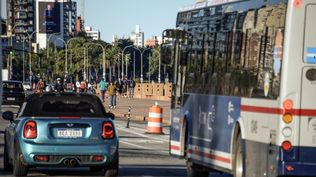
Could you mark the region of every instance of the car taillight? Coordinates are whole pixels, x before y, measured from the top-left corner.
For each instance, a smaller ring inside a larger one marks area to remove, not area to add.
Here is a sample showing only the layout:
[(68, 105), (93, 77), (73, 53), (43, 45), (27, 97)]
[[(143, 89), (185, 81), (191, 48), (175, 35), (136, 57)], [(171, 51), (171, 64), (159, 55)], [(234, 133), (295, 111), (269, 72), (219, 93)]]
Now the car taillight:
[(282, 148), (284, 151), (288, 151), (292, 150), (292, 145), (290, 141), (284, 141), (282, 144)]
[(37, 136), (37, 126), (35, 121), (29, 121), (27, 122), (26, 122), (24, 126), (24, 130), (23, 132), (24, 138), (31, 139), (35, 139)]
[(102, 128), (102, 137), (105, 139), (110, 139), (114, 138), (114, 131), (112, 123), (108, 122), (104, 122)]

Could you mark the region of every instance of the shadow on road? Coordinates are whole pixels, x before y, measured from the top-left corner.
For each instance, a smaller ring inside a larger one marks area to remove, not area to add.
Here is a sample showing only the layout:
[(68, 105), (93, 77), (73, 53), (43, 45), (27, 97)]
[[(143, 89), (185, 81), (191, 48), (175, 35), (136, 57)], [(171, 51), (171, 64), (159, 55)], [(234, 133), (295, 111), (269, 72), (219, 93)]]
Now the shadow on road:
[[(156, 166), (140, 165), (122, 165), (124, 166), (120, 166), (119, 173), (119, 177), (140, 177), (144, 176), (161, 177), (182, 177), (186, 176), (186, 171), (184, 167), (182, 166), (160, 166), (154, 165)], [(91, 172), (90, 173), (89, 168), (38, 168), (34, 169), (30, 169), (28, 176), (36, 177), (49, 176), (104, 176), (103, 172), (102, 171), (98, 172)], [(5, 172), (1, 167), (0, 169), (0, 176), (11, 176), (13, 172)]]

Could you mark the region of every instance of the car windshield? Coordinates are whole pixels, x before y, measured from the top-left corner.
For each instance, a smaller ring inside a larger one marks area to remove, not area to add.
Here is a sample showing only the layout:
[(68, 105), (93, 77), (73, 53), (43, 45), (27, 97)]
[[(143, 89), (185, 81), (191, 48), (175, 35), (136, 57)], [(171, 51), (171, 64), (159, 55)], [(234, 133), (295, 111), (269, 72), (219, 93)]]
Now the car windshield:
[(82, 117), (106, 117), (106, 113), (102, 104), (98, 98), (94, 96), (86, 94), (81, 95), (77, 94), (45, 94), (40, 96), (36, 95), (33, 95), (29, 97), (21, 110), (19, 117), (24, 117), (28, 116), (37, 117), (57, 117), (68, 116), (73, 117), (71, 116)]
[(9, 90), (18, 91), (23, 91), (22, 84), (18, 83), (10, 82), (3, 82), (3, 90), (6, 91), (11, 91)]

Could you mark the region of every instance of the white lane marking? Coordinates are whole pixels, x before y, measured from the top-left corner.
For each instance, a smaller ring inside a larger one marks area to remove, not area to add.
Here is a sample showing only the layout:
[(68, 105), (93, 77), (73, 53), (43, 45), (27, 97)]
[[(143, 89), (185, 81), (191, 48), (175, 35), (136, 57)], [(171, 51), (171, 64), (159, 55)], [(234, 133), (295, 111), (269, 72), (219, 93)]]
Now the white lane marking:
[(120, 165), (120, 167), (128, 168), (129, 167), (144, 169), (148, 168), (153, 169), (167, 169), (165, 168), (172, 169), (186, 169), (186, 166), (182, 165), (184, 166), (170, 166), (172, 165), (168, 166), (169, 165), (163, 166), (149, 166), (133, 165)]
[(134, 134), (142, 137), (154, 140), (160, 141), (169, 142), (169, 140), (160, 138), (156, 138), (149, 136), (139, 133), (138, 133), (134, 131), (128, 130), (125, 128), (117, 127), (117, 129), (118, 129), (125, 132)]
[(130, 142), (145, 143), (160, 143), (161, 144), (166, 142), (155, 140), (145, 140), (141, 139), (143, 140), (128, 139), (124, 139), (125, 142)]
[(121, 140), (118, 142), (122, 143), (132, 146), (147, 150), (155, 150), (152, 148), (146, 147), (142, 145), (138, 145), (131, 143)]

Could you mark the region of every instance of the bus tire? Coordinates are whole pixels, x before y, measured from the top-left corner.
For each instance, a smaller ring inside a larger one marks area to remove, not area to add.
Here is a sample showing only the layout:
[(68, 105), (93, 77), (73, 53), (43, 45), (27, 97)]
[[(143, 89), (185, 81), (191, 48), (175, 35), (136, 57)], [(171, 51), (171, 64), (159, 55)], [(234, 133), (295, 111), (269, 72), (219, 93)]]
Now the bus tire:
[(200, 165), (195, 164), (191, 162), (187, 161), (187, 176), (190, 177), (207, 177), (209, 176), (209, 172), (204, 170), (203, 169)]
[(245, 171), (244, 164), (245, 164), (244, 159), (244, 151), (242, 141), (240, 133), (237, 137), (237, 138), (234, 157), (234, 177), (245, 177), (245, 174), (244, 169)]

